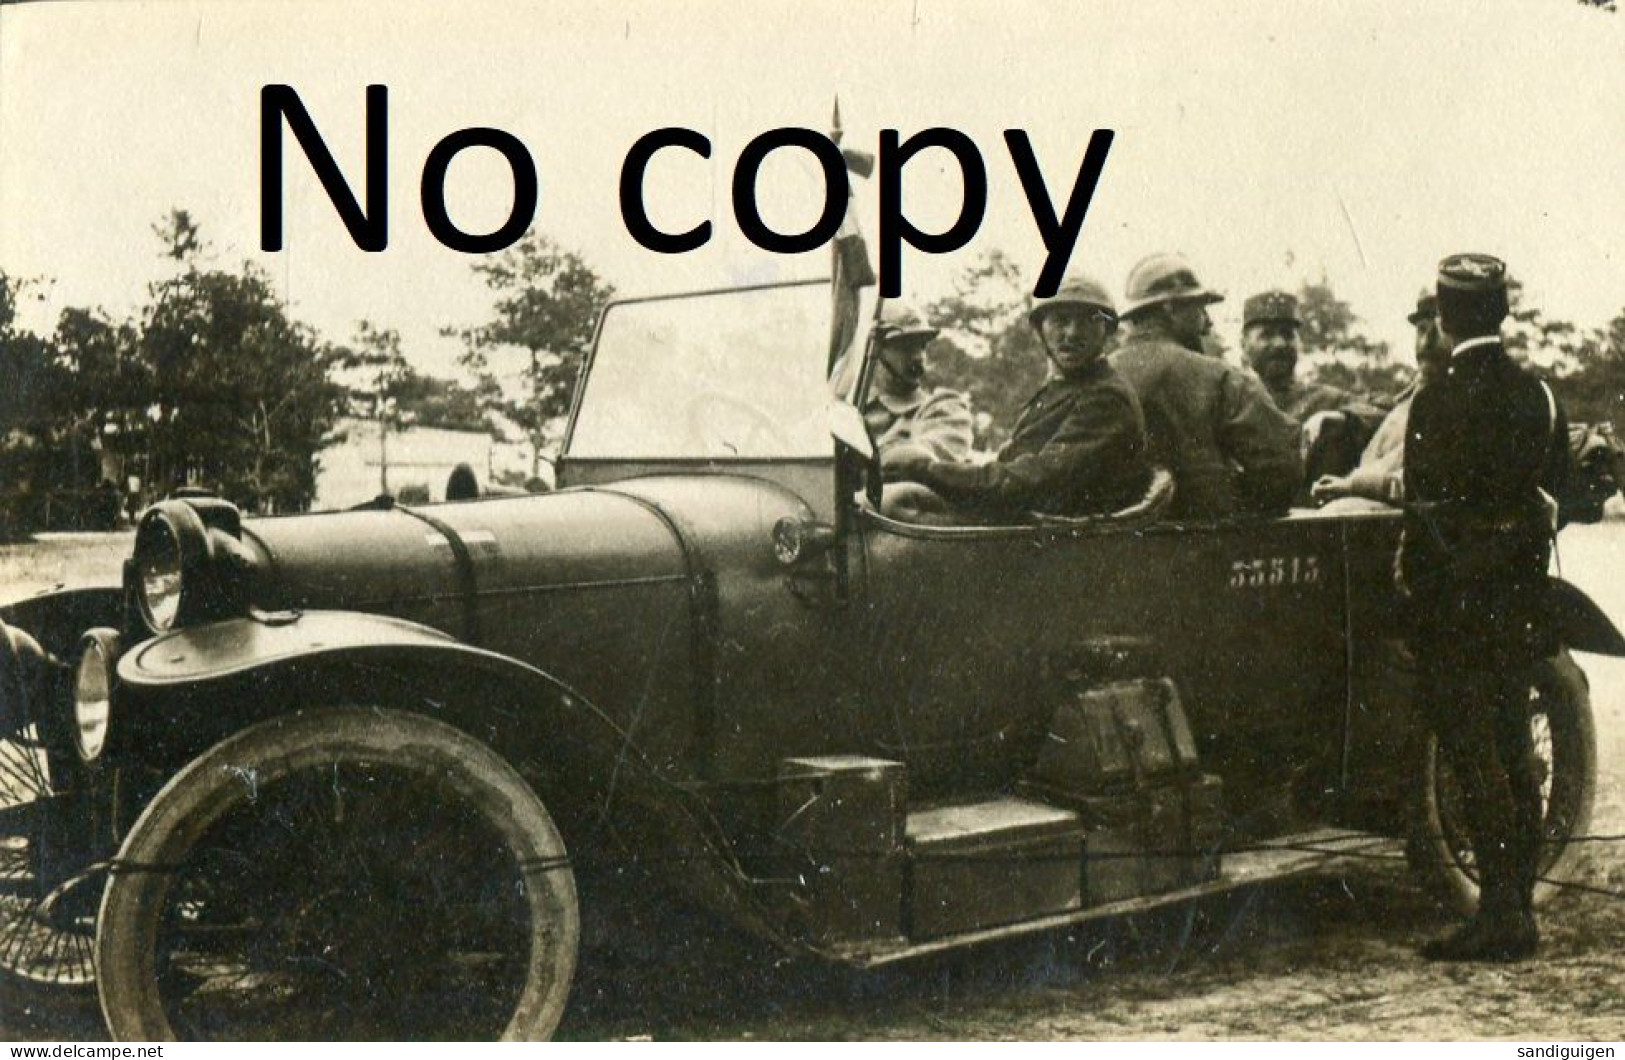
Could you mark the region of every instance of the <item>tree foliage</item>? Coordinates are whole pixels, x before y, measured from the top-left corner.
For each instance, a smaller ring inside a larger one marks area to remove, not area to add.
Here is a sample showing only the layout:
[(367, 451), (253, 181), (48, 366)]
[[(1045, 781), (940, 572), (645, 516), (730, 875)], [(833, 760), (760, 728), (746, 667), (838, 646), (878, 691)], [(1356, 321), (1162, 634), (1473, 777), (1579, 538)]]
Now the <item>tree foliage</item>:
[(942, 332), (928, 349), (930, 369), (927, 385), (957, 390), (969, 395), (975, 417), (977, 446), (994, 450), (1006, 440), (1025, 403), (1042, 384), (1049, 368), (1041, 346), (1027, 319), (1028, 299), (1023, 282), (1013, 262), (999, 250), (992, 250), (972, 265), (955, 280), (954, 293), (927, 306), (926, 317)]
[(398, 331), (363, 320), (357, 323), (355, 336), (349, 345), (338, 349), (338, 379), (345, 391), (350, 416), (380, 420), (394, 430), (417, 427), (489, 433), (492, 429), (477, 390), (416, 370), (405, 357)]
[[(511, 421), (523, 430), (536, 455), (553, 441), (558, 420), (568, 412), (601, 308), (615, 292), (578, 254), (563, 249), (543, 235), (532, 232), (510, 248), (472, 267), (495, 296), (490, 319), (481, 324), (445, 332), (464, 341), (463, 363), (481, 378), (480, 400), (487, 411)], [(498, 364), (504, 349), (524, 354), (515, 387)]]
[(1372, 340), (1360, 330), (1360, 319), (1349, 303), (1337, 296), (1328, 279), (1323, 275), (1318, 281), (1302, 283), (1297, 292), (1301, 321), (1300, 337), (1305, 357), (1298, 371), (1305, 379), (1338, 387), (1377, 400), (1393, 396), (1408, 383), (1412, 370), (1392, 357), (1387, 343)]
[(1610, 422), (1617, 426), (1625, 424), (1625, 309), (1623, 309), (1603, 328), (1585, 334), (1573, 354), (1574, 368), (1549, 380), (1564, 405), (1570, 422)]
[(22, 278), (13, 278), (0, 271), (0, 379), (6, 382), (0, 389), (0, 436), (15, 431), (32, 431), (46, 428), (54, 422), (60, 405), (64, 374), (49, 340), (21, 327), (17, 320), (19, 304), (30, 295), (34, 284)]
[(315, 491), (316, 457), (344, 408), (345, 390), (330, 377), (343, 361), (343, 352), (320, 340), (312, 328), (291, 319), (265, 273), (248, 263), (237, 273), (204, 267), (201, 261), (205, 247), (189, 214), (177, 209), (158, 230), (168, 256), (180, 266), (175, 276), (151, 286), (139, 320), (138, 355), (150, 375), (148, 474), (158, 488), (191, 482), (209, 485), (234, 502), (254, 510), (297, 510), (307, 507)]

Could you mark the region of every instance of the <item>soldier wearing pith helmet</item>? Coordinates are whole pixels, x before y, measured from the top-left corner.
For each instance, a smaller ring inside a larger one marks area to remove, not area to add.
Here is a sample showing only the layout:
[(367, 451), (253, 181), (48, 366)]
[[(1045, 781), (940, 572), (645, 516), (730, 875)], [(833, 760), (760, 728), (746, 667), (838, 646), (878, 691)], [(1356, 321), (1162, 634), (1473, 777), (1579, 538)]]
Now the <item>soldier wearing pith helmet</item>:
[(1298, 425), (1279, 411), (1256, 377), (1203, 353), (1202, 339), (1212, 328), (1206, 308), (1224, 297), (1203, 284), (1188, 261), (1176, 254), (1154, 254), (1137, 264), (1127, 278), (1123, 314), (1131, 329), (1110, 360), (1134, 389), (1144, 411), (1152, 462), (1170, 468), (1177, 484), (1171, 513), (1183, 518), (1204, 520), (1285, 513), (1302, 476)]
[(1547, 568), (1557, 519), (1551, 497), (1558, 494), (1567, 459), (1566, 422), (1551, 390), (1513, 361), (1502, 344), (1499, 329), (1508, 313), (1505, 264), (1485, 254), (1457, 254), (1440, 262), (1436, 285), (1438, 328), (1450, 354), (1447, 368), (1413, 398), (1404, 445), (1404, 486), (1408, 502), (1399, 565), (1401, 589), (1407, 594), (1412, 644), (1418, 663), (1418, 704), (1462, 790), (1462, 806), (1482, 888), (1477, 912), (1463, 928), (1422, 948), (1429, 959), (1513, 961), (1533, 956), (1539, 940), (1531, 899), (1540, 868), (1544, 827), (1540, 783), (1532, 758), (1528, 706), (1535, 664), (1558, 649)]
[(1125, 287), (1125, 302), (1121, 316), (1139, 329), (1156, 328), (1173, 341), (1197, 353), (1205, 353), (1202, 340), (1213, 328), (1207, 307), (1223, 300), (1223, 295), (1206, 287), (1197, 277), (1191, 264), (1179, 254), (1152, 254), (1139, 262), (1130, 272)]

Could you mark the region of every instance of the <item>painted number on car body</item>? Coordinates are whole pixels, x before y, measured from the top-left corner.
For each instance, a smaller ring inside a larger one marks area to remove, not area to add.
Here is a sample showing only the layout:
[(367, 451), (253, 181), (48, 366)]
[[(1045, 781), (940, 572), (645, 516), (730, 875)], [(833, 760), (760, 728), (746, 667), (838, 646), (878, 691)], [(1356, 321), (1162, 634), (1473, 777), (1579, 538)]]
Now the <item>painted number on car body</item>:
[(1232, 560), (1228, 584), (1231, 589), (1265, 589), (1277, 587), (1320, 584), (1321, 574), (1317, 556), (1277, 556), (1249, 559)]

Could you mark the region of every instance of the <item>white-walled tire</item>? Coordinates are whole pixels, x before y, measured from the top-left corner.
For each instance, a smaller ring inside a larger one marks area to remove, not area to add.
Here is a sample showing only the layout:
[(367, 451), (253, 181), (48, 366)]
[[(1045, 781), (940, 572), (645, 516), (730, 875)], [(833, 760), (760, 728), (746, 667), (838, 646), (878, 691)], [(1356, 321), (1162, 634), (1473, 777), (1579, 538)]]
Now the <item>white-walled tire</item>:
[(521, 777), (489, 748), (452, 727), (420, 715), (343, 707), (277, 717), (228, 738), (180, 770), (147, 807), (123, 844), (102, 901), (95, 946), (102, 1011), (113, 1036), (124, 1040), (430, 1038), (531, 1040), (549, 1037), (563, 1014), (581, 933), (574, 880), (561, 838), (544, 806)]

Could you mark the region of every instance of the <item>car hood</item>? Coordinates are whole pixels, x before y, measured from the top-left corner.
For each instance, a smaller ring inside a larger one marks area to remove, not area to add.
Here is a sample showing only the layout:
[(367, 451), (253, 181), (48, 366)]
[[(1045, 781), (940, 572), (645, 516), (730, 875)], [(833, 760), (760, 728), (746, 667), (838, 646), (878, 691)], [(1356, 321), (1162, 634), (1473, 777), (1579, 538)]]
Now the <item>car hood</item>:
[(253, 601), (260, 609), (342, 609), (407, 615), (456, 632), (456, 608), (468, 595), (521, 594), (569, 586), (684, 578), (686, 574), (683, 545), (668, 521), (647, 503), (614, 491), (595, 489), (409, 508), (352, 511), (245, 522), (243, 538), (258, 559)]
[(458, 609), (473, 595), (484, 600), (607, 586), (632, 586), (690, 579), (722, 565), (773, 570), (771, 527), (782, 516), (810, 517), (810, 510), (792, 492), (765, 480), (739, 476), (657, 476), (546, 494), (407, 508), (398, 507), (246, 521), (242, 538), (257, 558), (252, 603), (263, 610), (341, 609), (403, 615), (469, 638)]

